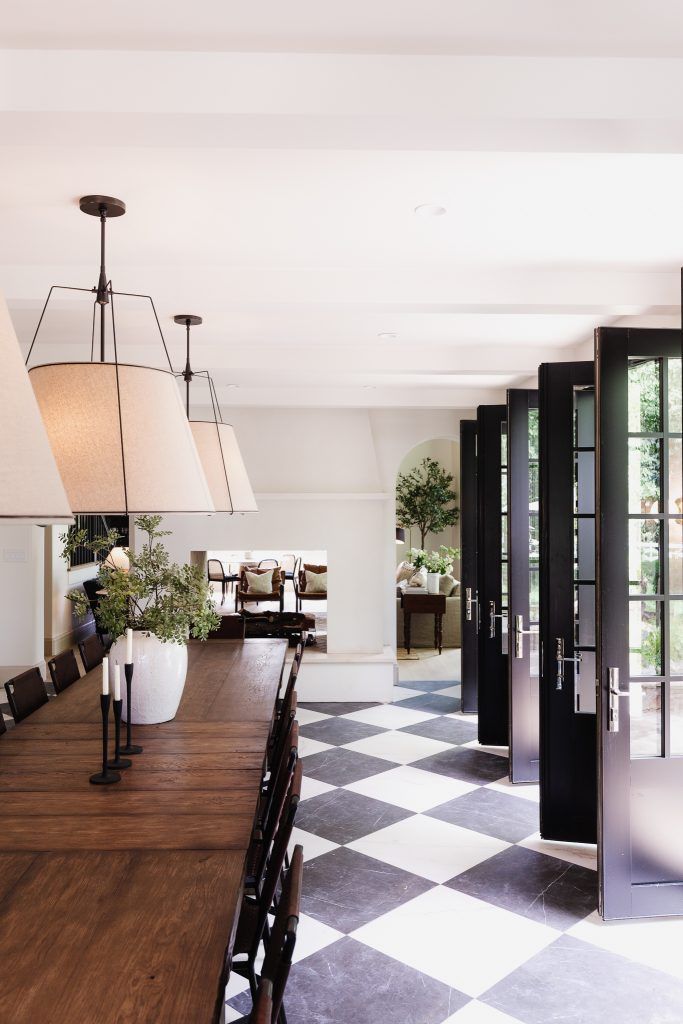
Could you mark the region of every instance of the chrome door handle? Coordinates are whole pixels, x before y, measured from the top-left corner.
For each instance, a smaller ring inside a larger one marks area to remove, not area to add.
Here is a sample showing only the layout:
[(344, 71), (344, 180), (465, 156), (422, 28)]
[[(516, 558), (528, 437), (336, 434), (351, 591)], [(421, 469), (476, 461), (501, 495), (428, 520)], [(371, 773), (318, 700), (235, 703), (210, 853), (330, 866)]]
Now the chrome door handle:
[(505, 617), (504, 613), (496, 613), (495, 608), (496, 608), (495, 601), (490, 600), (489, 603), (489, 638), (496, 638), (496, 619), (498, 618), (502, 619)]
[(465, 613), (466, 621), (472, 621), (472, 604), (478, 604), (478, 597), (472, 597), (472, 588), (468, 586), (465, 590), (466, 601), (465, 604)]
[(523, 627), (523, 615), (515, 615), (514, 620), (514, 657), (518, 659), (523, 658), (523, 635), (538, 635), (539, 630), (531, 628), (525, 630)]
[(557, 667), (556, 676), (556, 690), (560, 692), (563, 688), (564, 678), (564, 663), (569, 662), (573, 663), (576, 670), (576, 665), (582, 661), (581, 652), (577, 652), (571, 657), (565, 657), (564, 652), (564, 639), (561, 637), (556, 637), (556, 663)]
[(608, 724), (608, 731), (614, 733), (619, 732), (619, 698), (631, 696), (630, 689), (625, 690), (621, 690), (619, 684), (619, 667), (610, 667), (608, 670), (608, 685), (609, 689), (608, 698), (608, 707), (609, 711)]

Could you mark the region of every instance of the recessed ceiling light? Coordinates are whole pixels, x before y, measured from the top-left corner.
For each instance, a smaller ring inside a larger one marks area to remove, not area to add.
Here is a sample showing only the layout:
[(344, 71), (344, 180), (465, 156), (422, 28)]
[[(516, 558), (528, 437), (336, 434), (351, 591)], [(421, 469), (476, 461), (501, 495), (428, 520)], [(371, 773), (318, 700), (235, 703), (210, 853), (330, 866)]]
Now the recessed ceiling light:
[(448, 212), (445, 207), (437, 204), (422, 204), (415, 207), (414, 212), (417, 215), (423, 217), (436, 217), (444, 215)]
[(392, 340), (398, 337), (397, 333), (393, 332), (381, 332), (376, 336), (380, 339), (385, 340)]
[(366, 384), (361, 387), (366, 390), (373, 390), (377, 387), (375, 385), (367, 384)]
[(226, 387), (229, 389), (238, 389), (239, 387), (239, 385), (237, 384), (231, 383), (226, 385)]

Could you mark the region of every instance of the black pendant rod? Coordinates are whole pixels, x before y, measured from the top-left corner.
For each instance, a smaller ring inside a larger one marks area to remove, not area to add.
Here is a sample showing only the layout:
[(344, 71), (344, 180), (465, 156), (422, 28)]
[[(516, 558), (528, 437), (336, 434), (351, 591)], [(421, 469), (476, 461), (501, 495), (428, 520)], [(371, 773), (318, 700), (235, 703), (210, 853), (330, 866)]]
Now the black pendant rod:
[(186, 383), (186, 413), (189, 421), (190, 415), (190, 384), (195, 374), (192, 370), (190, 362), (190, 330), (191, 326), (199, 325), (203, 322), (201, 317), (194, 315), (184, 314), (174, 315), (174, 322), (178, 324), (184, 324), (186, 329), (186, 364), (183, 372), (182, 377)]
[(97, 288), (97, 296), (96, 300), (100, 307), (100, 361), (105, 363), (105, 306), (109, 303), (105, 265), (106, 222), (107, 210), (107, 205), (103, 203), (99, 204), (100, 220), (100, 270)]

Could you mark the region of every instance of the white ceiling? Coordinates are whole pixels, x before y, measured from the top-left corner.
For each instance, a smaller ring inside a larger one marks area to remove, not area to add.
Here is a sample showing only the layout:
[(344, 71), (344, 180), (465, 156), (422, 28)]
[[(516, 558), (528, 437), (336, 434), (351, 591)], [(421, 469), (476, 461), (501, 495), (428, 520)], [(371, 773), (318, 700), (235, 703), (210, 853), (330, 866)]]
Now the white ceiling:
[[(129, 213), (109, 226), (108, 269), (116, 288), (153, 294), (175, 365), (183, 362), (183, 331), (172, 323), (173, 313), (199, 313), (206, 322), (194, 332), (194, 366), (213, 370), (224, 405), (475, 406), (530, 378), (540, 361), (587, 354), (594, 326), (622, 321), (678, 324), (683, 252), (683, 111), (683, 16), (677, 3), (519, 3), (495, 0), (478, 4), (368, 0), (331, 7), (316, 0), (252, 4), (202, 0), (191, 4), (118, 2), (103, 33), (89, 3), (4, 3), (0, 48), (0, 278), (23, 346), (28, 344), (50, 283), (92, 286), (97, 277), (97, 223), (78, 212), (77, 197), (93, 192), (123, 197)], [(90, 333), (89, 297), (60, 295), (42, 331), (35, 360), (88, 357)], [(130, 360), (161, 361), (149, 311), (140, 302), (121, 300), (117, 307), (121, 356)], [(412, 210), (423, 202), (446, 206), (446, 216), (420, 219)]]

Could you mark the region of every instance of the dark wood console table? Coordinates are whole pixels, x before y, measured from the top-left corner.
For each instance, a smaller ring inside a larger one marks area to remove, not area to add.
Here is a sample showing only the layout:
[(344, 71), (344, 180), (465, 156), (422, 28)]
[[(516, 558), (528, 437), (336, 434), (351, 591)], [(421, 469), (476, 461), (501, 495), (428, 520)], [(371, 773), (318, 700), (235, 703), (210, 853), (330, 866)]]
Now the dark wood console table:
[(434, 614), (434, 645), (440, 655), (442, 651), (443, 627), (443, 616), (446, 611), (446, 596), (442, 594), (407, 594), (403, 593), (401, 597), (401, 604), (404, 615), (404, 642), (407, 652), (410, 653), (411, 645), (411, 614)]

